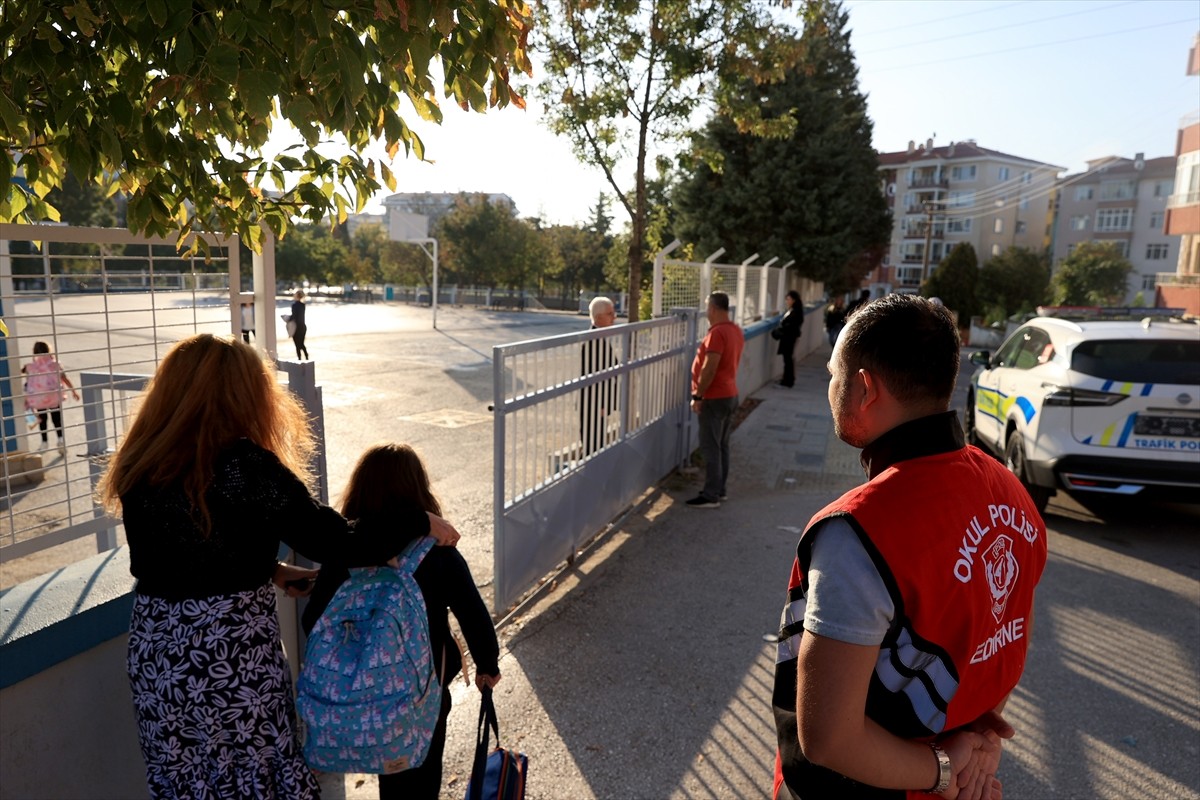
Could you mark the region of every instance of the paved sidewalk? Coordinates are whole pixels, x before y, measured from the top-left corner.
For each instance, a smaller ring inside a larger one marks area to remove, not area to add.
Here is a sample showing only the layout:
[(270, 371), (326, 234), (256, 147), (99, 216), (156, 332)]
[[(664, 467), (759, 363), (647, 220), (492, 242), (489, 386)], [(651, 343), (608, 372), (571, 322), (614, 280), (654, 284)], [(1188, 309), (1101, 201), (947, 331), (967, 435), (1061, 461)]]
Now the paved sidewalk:
[[(501, 631), (503, 680), (495, 692), (503, 742), (530, 755), (529, 800), (611, 798), (615, 800), (767, 797), (771, 783), (775, 745), (770, 699), (774, 651), (763, 635), (776, 631), (798, 534), (813, 512), (862, 479), (856, 451), (834, 438), (827, 403), (826, 346), (798, 364), (796, 388), (788, 390), (770, 384), (751, 396), (763, 401), (734, 433), (730, 499), (718, 509), (690, 509), (682, 504), (698, 491), (700, 479), (674, 478), (654, 492), (644, 505), (540, 602)], [(468, 779), (479, 695), (460, 680), (454, 686), (442, 797), (462, 798)], [(376, 798), (373, 777), (330, 778), (323, 783), (325, 798)]]

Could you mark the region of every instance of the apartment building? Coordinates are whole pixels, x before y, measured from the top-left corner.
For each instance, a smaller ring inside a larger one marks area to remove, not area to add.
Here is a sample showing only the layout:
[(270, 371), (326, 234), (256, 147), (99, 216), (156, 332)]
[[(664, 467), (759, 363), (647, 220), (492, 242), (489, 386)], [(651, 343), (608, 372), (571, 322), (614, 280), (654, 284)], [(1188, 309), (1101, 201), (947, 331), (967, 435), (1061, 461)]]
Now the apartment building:
[(1086, 242), (1114, 243), (1134, 267), (1124, 301), (1131, 304), (1140, 292), (1146, 306), (1154, 303), (1157, 275), (1175, 265), (1179, 251), (1179, 237), (1166, 234), (1163, 228), (1175, 180), (1175, 158), (1167, 157), (1146, 159), (1141, 152), (1132, 159), (1112, 156), (1089, 161), (1085, 172), (1068, 176), (1060, 181), (1053, 241), (1052, 264), (1056, 267), (1080, 244)]
[[(1180, 237), (1179, 251), (1174, 275), (1162, 275), (1157, 282), (1157, 298), (1160, 305), (1186, 308), (1190, 314), (1200, 315), (1200, 112), (1194, 112), (1180, 120), (1176, 150), (1174, 192), (1167, 202), (1164, 230), (1167, 234)], [(1188, 57), (1187, 74), (1191, 76), (1200, 75), (1200, 33), (1195, 38)]]
[(1041, 251), (1050, 245), (1051, 231), (1048, 221), (1057, 178), (1065, 168), (981, 147), (973, 139), (937, 147), (931, 138), (920, 147), (912, 140), (905, 151), (878, 154), (882, 187), (894, 216), (891, 242), (880, 266), (869, 275), (866, 282), (875, 294), (892, 291), (913, 293), (956, 244), (967, 242), (975, 248), (981, 264), (1013, 245)]

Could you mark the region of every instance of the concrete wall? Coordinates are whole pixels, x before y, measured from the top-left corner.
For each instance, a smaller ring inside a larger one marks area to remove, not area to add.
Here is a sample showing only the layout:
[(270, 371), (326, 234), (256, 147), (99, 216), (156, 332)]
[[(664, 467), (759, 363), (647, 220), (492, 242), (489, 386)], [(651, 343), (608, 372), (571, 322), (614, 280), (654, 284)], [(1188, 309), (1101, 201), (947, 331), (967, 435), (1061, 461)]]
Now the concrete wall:
[(133, 580), (129, 573), (127, 549), (120, 547), (0, 593), (0, 795), (7, 800), (31, 798), (76, 798), (80, 800), (124, 800), (148, 796), (125, 666), (128, 623), (132, 602)]

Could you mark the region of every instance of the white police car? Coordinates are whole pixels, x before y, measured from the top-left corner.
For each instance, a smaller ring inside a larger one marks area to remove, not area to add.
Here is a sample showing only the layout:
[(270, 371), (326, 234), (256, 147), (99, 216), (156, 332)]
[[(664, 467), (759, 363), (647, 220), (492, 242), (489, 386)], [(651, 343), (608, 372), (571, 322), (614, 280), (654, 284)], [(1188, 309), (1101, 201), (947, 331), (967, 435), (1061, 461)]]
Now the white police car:
[[(1160, 315), (1128, 320), (1110, 319), (1121, 310), (1040, 308), (1039, 316), (1023, 324), (992, 355), (985, 351), (972, 353), (970, 362), (979, 365), (968, 391), (964, 424), (969, 441), (1002, 457), (1041, 511), (1055, 490), (1150, 496), (1200, 502), (1200, 325)], [(1140, 315), (1156, 310), (1127, 309)]]

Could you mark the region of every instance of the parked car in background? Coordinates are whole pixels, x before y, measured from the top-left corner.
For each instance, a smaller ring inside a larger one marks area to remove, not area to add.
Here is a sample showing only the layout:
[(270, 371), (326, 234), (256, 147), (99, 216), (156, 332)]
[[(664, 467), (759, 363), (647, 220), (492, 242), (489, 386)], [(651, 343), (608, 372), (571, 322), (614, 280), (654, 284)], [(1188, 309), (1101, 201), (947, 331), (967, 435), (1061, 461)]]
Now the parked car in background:
[(994, 353), (974, 352), (969, 359), (978, 366), (967, 393), (964, 426), (969, 441), (996, 454), (1022, 482), (1041, 511), (1056, 490), (1160, 497), (1200, 503), (1200, 324), (1171, 317), (1171, 311), (1138, 319), (1120, 319), (1119, 309), (1039, 308), (1039, 316), (1019, 327)]

